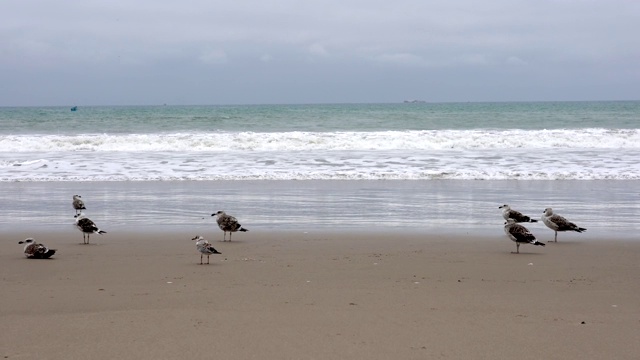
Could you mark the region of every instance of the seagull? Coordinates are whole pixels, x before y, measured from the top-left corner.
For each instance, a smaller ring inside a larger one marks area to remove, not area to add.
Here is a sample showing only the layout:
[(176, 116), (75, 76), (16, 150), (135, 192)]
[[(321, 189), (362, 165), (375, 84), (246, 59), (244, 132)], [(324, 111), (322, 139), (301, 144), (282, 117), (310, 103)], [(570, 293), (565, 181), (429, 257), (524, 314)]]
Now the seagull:
[(89, 244), (90, 233), (103, 234), (107, 231), (100, 230), (93, 221), (85, 217), (82, 212), (74, 216), (76, 220), (75, 219), (75, 224), (78, 229), (83, 233), (83, 244)]
[(24, 247), (24, 254), (27, 258), (34, 259), (47, 259), (54, 255), (57, 249), (48, 249), (45, 245), (38, 243), (32, 238), (28, 238), (23, 241), (19, 241), (18, 244), (26, 244)]
[(545, 246), (545, 243), (537, 241), (535, 237), (528, 229), (521, 225), (516, 223), (515, 219), (508, 219), (505, 223), (504, 230), (506, 234), (510, 239), (516, 243), (517, 249), (515, 253), (519, 253), (519, 248), (520, 244), (530, 244), (538, 246)]
[(81, 210), (86, 210), (86, 208), (82, 199), (80, 195), (73, 195), (73, 200), (72, 205), (76, 212), (77, 215), (80, 211)]
[(229, 241), (231, 241), (231, 233), (238, 231), (245, 232), (249, 230), (243, 228), (241, 224), (239, 224), (236, 218), (232, 216), (228, 215), (223, 211), (218, 211), (210, 216), (217, 216), (217, 223), (220, 229), (224, 232), (224, 236), (223, 241), (226, 241), (226, 232), (230, 232), (230, 237)]
[(200, 264), (203, 264), (203, 255), (207, 255), (207, 264), (209, 264), (209, 256), (212, 254), (222, 254), (216, 250), (210, 243), (201, 236), (197, 236), (193, 238), (192, 239), (192, 240), (196, 240), (196, 246), (197, 250), (201, 253), (201, 260)]
[(524, 215), (516, 210), (512, 210), (509, 205), (505, 204), (501, 206), (499, 206), (499, 209), (503, 209), (502, 212), (503, 218), (506, 220), (511, 219), (515, 220), (516, 223), (525, 222), (537, 222), (537, 220), (536, 220)]
[(554, 230), (555, 234), (554, 241), (557, 242), (557, 231), (575, 231), (580, 233), (587, 230), (586, 228), (582, 228), (569, 221), (560, 215), (554, 214), (552, 208), (546, 208), (543, 214), (542, 219), (545, 225), (551, 229)]

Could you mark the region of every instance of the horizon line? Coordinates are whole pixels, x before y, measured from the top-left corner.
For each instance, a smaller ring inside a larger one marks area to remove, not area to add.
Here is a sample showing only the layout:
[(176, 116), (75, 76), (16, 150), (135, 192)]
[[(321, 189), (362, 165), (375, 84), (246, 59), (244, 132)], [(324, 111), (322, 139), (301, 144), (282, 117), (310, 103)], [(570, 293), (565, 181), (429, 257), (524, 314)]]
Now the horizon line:
[(575, 103), (598, 102), (635, 102), (640, 101), (640, 99), (592, 100), (498, 100), (476, 101), (431, 101), (416, 99), (407, 99), (394, 102), (312, 102), (272, 103), (240, 103), (184, 104), (161, 103), (147, 104), (92, 104), (80, 105), (76, 104), (60, 105), (0, 105), (0, 108), (17, 108), (40, 107), (139, 107), (156, 106), (160, 107), (165, 106), (262, 106), (283, 106), (326, 105), (404, 105), (465, 104), (514, 103)]

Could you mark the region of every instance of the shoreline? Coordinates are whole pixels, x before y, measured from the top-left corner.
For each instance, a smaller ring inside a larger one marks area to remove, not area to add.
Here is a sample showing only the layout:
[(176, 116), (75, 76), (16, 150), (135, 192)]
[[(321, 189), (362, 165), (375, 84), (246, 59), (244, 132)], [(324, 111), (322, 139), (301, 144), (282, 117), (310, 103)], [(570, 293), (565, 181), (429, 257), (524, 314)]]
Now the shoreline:
[(505, 237), (482, 237), (474, 241), (458, 236), (325, 231), (302, 233), (287, 231), (252, 231), (234, 234), (234, 242), (221, 242), (222, 232), (217, 229), (204, 236), (223, 254), (211, 257), (211, 265), (200, 265), (191, 233), (171, 232), (144, 233), (114, 232), (92, 238), (92, 245), (82, 245), (79, 231), (68, 234), (37, 233), (37, 239), (59, 251), (51, 260), (25, 260), (16, 241), (6, 239), (0, 250), (1, 287), (0, 320), (10, 330), (0, 335), (0, 357), (26, 359), (111, 358), (144, 359), (223, 356), (232, 358), (301, 359), (477, 358), (564, 359), (605, 358), (634, 359), (640, 351), (635, 336), (640, 329), (640, 269), (636, 264), (640, 253), (640, 242), (608, 239), (599, 242), (570, 239), (542, 247), (521, 245), (521, 254), (511, 254), (516, 245)]
[[(635, 237), (640, 229), (640, 223), (626, 221), (640, 217), (637, 199), (640, 188), (640, 181), (477, 181), (455, 180), (419, 181), (296, 181), (106, 182), (7, 183), (0, 187), (0, 196), (7, 199), (4, 216), (0, 218), (0, 231), (37, 228), (66, 231), (74, 222), (70, 196), (81, 194), (87, 207), (85, 214), (106, 230), (132, 231), (137, 228), (166, 228), (170, 226), (182, 227), (186, 231), (204, 231), (215, 226), (211, 213), (221, 210), (235, 216), (246, 228), (269, 231), (291, 230), (304, 231), (329, 231), (333, 229), (404, 232), (408, 230), (430, 234), (478, 235), (502, 234), (503, 221), (498, 206), (506, 203), (527, 215), (539, 219), (545, 207), (553, 207), (555, 211), (589, 231), (579, 235), (585, 238)], [(529, 229), (541, 238), (549, 230), (539, 224), (528, 224)]]
[[(389, 228), (381, 227), (343, 228), (332, 228), (312, 227), (304, 229), (288, 228), (283, 229), (261, 228), (251, 227), (247, 233), (268, 236), (272, 234), (280, 234), (288, 236), (309, 236), (324, 234), (334, 237), (343, 236), (347, 238), (373, 236), (385, 236), (389, 238), (418, 238), (422, 237), (426, 239), (439, 238), (445, 238), (463, 241), (489, 241), (503, 238), (507, 239), (502, 226), (498, 225), (492, 229), (437, 229), (433, 230), (421, 228)], [(210, 241), (217, 241), (218, 236), (222, 240), (223, 233), (214, 221), (196, 227), (184, 225), (170, 225), (124, 226), (98, 226), (108, 234), (127, 235), (132, 235), (159, 239), (166, 235), (177, 237), (187, 237), (197, 235), (203, 235)], [(78, 238), (83, 236), (73, 224), (66, 224), (53, 227), (32, 225), (23, 227), (17, 226), (2, 230), (3, 239), (20, 240), (28, 237), (49, 238)], [(640, 240), (635, 234), (617, 234), (606, 237), (599, 233), (595, 234), (588, 231), (580, 233), (570, 231), (558, 233), (558, 243), (563, 242), (577, 243), (581, 242), (594, 243), (603, 241), (632, 242)], [(526, 223), (522, 224), (532, 232), (538, 241), (546, 242), (553, 242), (554, 232), (540, 222), (536, 224)], [(234, 233), (233, 237), (251, 236), (244, 233)], [(96, 239), (107, 235), (95, 235)]]

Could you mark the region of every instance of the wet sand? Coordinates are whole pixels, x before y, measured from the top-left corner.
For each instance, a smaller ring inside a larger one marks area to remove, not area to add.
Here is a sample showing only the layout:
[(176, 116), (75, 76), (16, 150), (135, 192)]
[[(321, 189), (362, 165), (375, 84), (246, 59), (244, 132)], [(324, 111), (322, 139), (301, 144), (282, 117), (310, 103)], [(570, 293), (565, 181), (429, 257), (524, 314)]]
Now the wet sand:
[[(87, 208), (85, 213), (100, 226), (122, 232), (147, 227), (180, 227), (187, 230), (209, 229), (213, 223), (212, 213), (221, 210), (238, 217), (242, 224), (263, 231), (297, 230), (301, 231), (342, 229), (349, 230), (363, 229), (387, 231), (412, 229), (427, 234), (448, 233), (452, 230), (500, 237), (504, 220), (498, 207), (505, 204), (535, 219), (540, 219), (545, 208), (550, 207), (578, 225), (590, 229), (579, 237), (599, 240), (610, 236), (637, 239), (640, 222), (628, 220), (640, 218), (639, 194), (640, 181), (471, 181), (461, 180), (407, 181), (311, 181), (195, 181), (137, 182), (8, 182), (0, 185), (0, 198), (6, 199), (0, 219), (0, 231), (23, 229), (30, 230), (37, 226), (47, 230), (69, 231), (73, 222), (72, 195), (81, 194)], [(549, 230), (540, 223), (530, 229), (536, 236)]]
[[(90, 245), (82, 245), (82, 235), (76, 230), (47, 233), (3, 232), (0, 250), (1, 295), (0, 300), (0, 357), (11, 359), (172, 359), (176, 358), (289, 359), (570, 359), (598, 358), (637, 359), (640, 349), (637, 336), (640, 332), (640, 242), (613, 239), (583, 240), (579, 234), (559, 234), (560, 243), (548, 243), (546, 247), (521, 246), (521, 254), (512, 254), (516, 246), (503, 235), (475, 237), (465, 234), (434, 235), (402, 232), (308, 231), (269, 232), (260, 230), (234, 234), (232, 242), (221, 242), (222, 232), (212, 227), (203, 234), (223, 255), (211, 256), (211, 265), (201, 265), (192, 237), (198, 234), (168, 229), (161, 233), (111, 231), (104, 236), (93, 235)], [(18, 241), (30, 235), (59, 251), (51, 260), (30, 260), (23, 257)], [(546, 242), (554, 234), (548, 230), (537, 237)]]

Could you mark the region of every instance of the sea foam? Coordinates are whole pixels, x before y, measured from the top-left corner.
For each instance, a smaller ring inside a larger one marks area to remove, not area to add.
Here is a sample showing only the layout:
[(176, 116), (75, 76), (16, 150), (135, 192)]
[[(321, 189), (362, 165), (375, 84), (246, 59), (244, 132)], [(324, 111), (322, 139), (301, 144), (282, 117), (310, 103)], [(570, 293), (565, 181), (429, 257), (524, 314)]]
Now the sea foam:
[(0, 181), (120, 181), (153, 180), (325, 180), (333, 179), (352, 180), (372, 180), (399, 179), (408, 180), (431, 179), (470, 179), (493, 180), (504, 179), (537, 180), (576, 179), (585, 180), (620, 179), (640, 179), (640, 149), (619, 149), (612, 151), (603, 149), (575, 150), (539, 149), (535, 151), (528, 149), (509, 149), (502, 152), (484, 149), (480, 150), (326, 150), (304, 151), (236, 151), (202, 152), (139, 152), (107, 151), (49, 152), (0, 154)]
[(497, 180), (501, 179), (538, 180), (572, 179), (589, 180), (618, 179), (640, 179), (640, 129), (611, 130), (594, 128), (578, 130), (470, 130), (347, 132), (233, 132), (142, 134), (23, 135), (0, 136), (0, 181), (124, 181), (147, 180), (295, 180), (366, 179), (370, 180), (467, 179)]
[(409, 131), (345, 132), (221, 132), (199, 133), (145, 134), (84, 134), (67, 136), (63, 135), (10, 135), (0, 136), (0, 152), (67, 151), (225, 151), (233, 150), (246, 151), (299, 151), (322, 150), (392, 150), (405, 149), (409, 150), (478, 149), (506, 149), (515, 148), (546, 149), (551, 148), (640, 149), (640, 129), (623, 129), (613, 130), (592, 128), (573, 130), (431, 130)]

